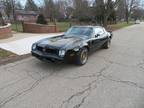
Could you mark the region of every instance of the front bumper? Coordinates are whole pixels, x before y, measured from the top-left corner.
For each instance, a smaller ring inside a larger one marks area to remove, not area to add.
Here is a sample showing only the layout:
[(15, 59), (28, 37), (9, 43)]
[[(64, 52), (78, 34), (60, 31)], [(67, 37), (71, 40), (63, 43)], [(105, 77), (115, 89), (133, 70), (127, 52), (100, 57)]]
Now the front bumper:
[(31, 51), (32, 56), (33, 56), (41, 60), (45, 60), (53, 62), (58, 61), (64, 61), (64, 58), (59, 57), (59, 56), (46, 53), (39, 51)]

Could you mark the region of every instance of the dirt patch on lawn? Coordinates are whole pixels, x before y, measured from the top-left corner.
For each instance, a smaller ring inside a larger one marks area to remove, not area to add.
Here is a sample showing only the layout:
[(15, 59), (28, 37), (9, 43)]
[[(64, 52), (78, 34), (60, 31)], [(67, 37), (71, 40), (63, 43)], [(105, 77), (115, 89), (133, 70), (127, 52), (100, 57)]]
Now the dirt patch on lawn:
[(11, 52), (4, 50), (0, 48), (0, 65), (4, 65), (9, 63), (13, 63), (13, 62), (21, 60), (27, 58), (31, 56), (31, 54), (30, 54), (19, 56)]

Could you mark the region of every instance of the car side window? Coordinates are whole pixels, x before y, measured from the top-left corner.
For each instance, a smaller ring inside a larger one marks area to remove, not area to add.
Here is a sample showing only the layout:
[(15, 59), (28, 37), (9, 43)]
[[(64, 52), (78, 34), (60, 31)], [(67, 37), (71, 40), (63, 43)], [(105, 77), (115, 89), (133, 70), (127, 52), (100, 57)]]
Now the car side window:
[(100, 35), (104, 34), (104, 30), (100, 28), (95, 28), (95, 35), (100, 34)]

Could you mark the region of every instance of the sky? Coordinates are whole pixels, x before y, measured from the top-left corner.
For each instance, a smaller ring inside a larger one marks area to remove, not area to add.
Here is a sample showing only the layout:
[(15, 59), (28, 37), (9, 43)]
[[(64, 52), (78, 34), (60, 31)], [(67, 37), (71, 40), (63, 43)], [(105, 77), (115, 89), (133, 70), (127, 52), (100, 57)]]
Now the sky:
[[(42, 3), (43, 0), (33, 0), (36, 4), (41, 5), (42, 5), (43, 1)], [(16, 0), (19, 1), (23, 4), (21, 5), (25, 5), (26, 1), (27, 0)], [(88, 0), (91, 1), (93, 0)], [(58, 0), (54, 0), (56, 1)]]
[[(35, 3), (39, 5), (42, 5), (42, 0), (34, 0)], [(23, 6), (25, 5), (26, 1), (27, 0), (18, 0), (16, 1), (20, 1)], [(141, 0), (141, 5), (144, 6), (144, 0)], [(93, 0), (88, 0), (91, 1)], [(144, 8), (144, 7), (143, 6), (143, 8)]]

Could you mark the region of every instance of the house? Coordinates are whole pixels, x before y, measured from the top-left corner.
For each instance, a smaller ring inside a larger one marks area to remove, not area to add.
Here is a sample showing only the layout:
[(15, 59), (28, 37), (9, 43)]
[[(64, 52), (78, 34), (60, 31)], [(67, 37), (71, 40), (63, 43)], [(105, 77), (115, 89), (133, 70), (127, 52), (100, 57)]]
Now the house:
[(32, 11), (18, 10), (16, 10), (15, 13), (17, 21), (31, 22), (36, 22), (37, 16), (38, 16), (38, 12)]

